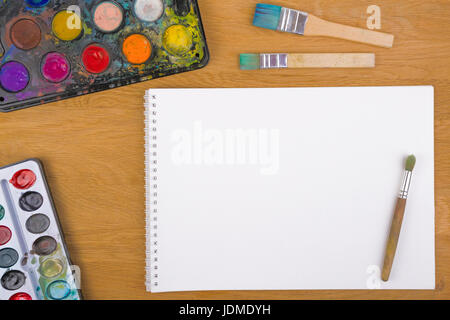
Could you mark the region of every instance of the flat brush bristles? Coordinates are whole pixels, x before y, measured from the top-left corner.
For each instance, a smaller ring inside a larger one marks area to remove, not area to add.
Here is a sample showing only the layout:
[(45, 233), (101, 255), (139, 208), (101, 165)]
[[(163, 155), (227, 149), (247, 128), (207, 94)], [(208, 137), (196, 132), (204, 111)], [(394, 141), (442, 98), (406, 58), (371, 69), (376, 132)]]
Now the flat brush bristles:
[(273, 5), (258, 3), (256, 7), (253, 23), (253, 25), (258, 27), (265, 28), (273, 30), (277, 30), (280, 18), (282, 7)]
[(240, 57), (240, 69), (243, 70), (253, 70), (260, 69), (260, 55), (258, 54), (241, 54)]
[(410, 155), (407, 159), (405, 165), (405, 170), (408, 171), (413, 171), (414, 167), (415, 167), (416, 159), (414, 155)]

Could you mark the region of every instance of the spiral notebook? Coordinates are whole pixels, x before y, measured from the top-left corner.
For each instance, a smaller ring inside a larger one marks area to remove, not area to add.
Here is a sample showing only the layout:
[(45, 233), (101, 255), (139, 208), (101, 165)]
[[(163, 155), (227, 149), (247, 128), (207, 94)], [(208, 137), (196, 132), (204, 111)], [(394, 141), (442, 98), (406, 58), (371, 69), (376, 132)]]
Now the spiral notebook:
[[(374, 289), (433, 289), (435, 285), (434, 213), (434, 133), (433, 88), (425, 86), (410, 87), (294, 88), (259, 89), (150, 89), (146, 94), (146, 147), (147, 243), (146, 280), (147, 290), (153, 292), (215, 290)], [(417, 160), (397, 251), (389, 282), (380, 281), (380, 270), (395, 203), (401, 181), (405, 156), (415, 153)]]

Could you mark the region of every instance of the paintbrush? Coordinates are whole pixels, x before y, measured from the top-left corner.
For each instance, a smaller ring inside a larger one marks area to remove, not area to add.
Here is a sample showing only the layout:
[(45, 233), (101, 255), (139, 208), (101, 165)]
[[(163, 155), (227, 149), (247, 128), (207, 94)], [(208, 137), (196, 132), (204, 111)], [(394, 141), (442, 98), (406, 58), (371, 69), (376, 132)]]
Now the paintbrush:
[(311, 14), (296, 10), (273, 5), (259, 3), (256, 7), (253, 25), (260, 27), (278, 31), (287, 32), (308, 36), (324, 36), (338, 38), (389, 48), (393, 47), (394, 35), (353, 27), (326, 21)]
[(329, 53), (323, 54), (307, 53), (309, 54), (293, 53), (289, 54), (283, 53), (274, 53), (270, 54), (240, 54), (240, 69), (243, 70), (268, 69), (281, 68), (371, 68), (375, 67), (375, 54), (371, 53)]
[(411, 180), (412, 174), (416, 161), (415, 155), (411, 155), (406, 159), (405, 169), (404, 173), (403, 180), (395, 209), (394, 215), (392, 221), (390, 232), (386, 248), (383, 267), (382, 274), (382, 281), (388, 281), (390, 274), (396, 250), (400, 233), (403, 218)]

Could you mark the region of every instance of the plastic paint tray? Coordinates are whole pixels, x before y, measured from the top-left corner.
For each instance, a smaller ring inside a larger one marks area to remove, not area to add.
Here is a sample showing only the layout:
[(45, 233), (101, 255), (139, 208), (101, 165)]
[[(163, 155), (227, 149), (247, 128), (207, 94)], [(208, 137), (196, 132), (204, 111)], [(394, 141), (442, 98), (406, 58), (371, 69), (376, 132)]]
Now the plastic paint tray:
[(0, 300), (81, 300), (81, 292), (77, 288), (77, 282), (73, 273), (75, 269), (72, 265), (66, 246), (58, 218), (41, 164), (37, 159), (32, 159), (0, 168)]
[(130, 84), (151, 79), (201, 68), (207, 64), (209, 55), (198, 7), (197, 0), (119, 0), (109, 1), (91, 0), (81, 1), (59, 0), (0, 0), (0, 111), (6, 112)]

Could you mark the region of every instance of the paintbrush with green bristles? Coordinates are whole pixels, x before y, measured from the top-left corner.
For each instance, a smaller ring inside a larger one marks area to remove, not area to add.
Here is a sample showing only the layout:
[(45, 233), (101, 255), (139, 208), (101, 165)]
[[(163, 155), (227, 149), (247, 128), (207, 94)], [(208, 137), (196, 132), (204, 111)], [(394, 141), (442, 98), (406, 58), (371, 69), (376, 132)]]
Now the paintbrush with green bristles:
[(390, 34), (353, 27), (331, 22), (321, 19), (311, 14), (302, 11), (286, 8), (280, 6), (258, 3), (256, 7), (253, 25), (268, 29), (308, 36), (323, 36), (343, 39), (353, 41), (389, 48), (393, 47), (394, 36)]
[(382, 281), (388, 281), (393, 263), (396, 251), (401, 228), (406, 205), (406, 203), (411, 182), (412, 172), (415, 166), (416, 160), (415, 155), (410, 155), (406, 161), (404, 174), (403, 179), (394, 214), (391, 225), (390, 232), (386, 248), (384, 261), (382, 273)]
[(268, 54), (240, 54), (240, 68), (243, 70), (267, 69), (282, 68), (371, 68), (375, 67), (375, 54), (371, 53), (293, 53), (289, 54), (281, 53), (272, 53)]

